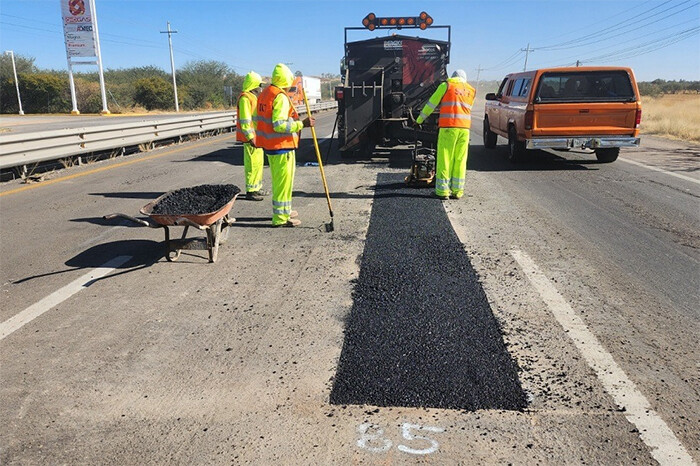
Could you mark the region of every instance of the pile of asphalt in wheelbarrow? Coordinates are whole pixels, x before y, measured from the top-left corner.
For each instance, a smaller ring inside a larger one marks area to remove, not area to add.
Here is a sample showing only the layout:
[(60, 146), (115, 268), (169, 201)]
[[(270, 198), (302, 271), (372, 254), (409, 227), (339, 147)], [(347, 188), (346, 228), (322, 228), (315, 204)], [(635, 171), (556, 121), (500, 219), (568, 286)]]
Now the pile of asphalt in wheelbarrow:
[(404, 187), (403, 175), (380, 174), (378, 180), (359, 276), (353, 293), (353, 305), (346, 324), (345, 338), (330, 398), (332, 404), (363, 404), (379, 406), (424, 407), (473, 410), (484, 409), (523, 410), (526, 406), (526, 396), (520, 385), (516, 365), (505, 347), (500, 329), (475, 271), (447, 216), (441, 201), (430, 196), (431, 189), (418, 190)]
[(226, 185), (203, 185), (192, 187), (184, 188), (173, 191), (154, 205), (152, 213), (159, 215), (198, 215), (216, 212), (229, 203), (240, 190), (236, 185), (228, 184)]

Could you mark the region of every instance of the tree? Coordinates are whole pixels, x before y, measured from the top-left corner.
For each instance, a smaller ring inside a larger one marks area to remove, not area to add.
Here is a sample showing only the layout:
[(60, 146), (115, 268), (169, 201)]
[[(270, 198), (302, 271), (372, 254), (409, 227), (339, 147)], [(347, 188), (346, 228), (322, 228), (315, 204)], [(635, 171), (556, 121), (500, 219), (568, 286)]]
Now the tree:
[(225, 101), (224, 88), (227, 79), (233, 79), (230, 75), (237, 75), (224, 62), (201, 60), (186, 63), (182, 69), (177, 73), (178, 79), (178, 84), (183, 86), (186, 90), (187, 98), (183, 100), (186, 108), (200, 108), (223, 107)]
[(98, 82), (91, 82), (81, 78), (75, 78), (76, 97), (78, 109), (82, 113), (98, 113), (102, 111), (102, 104), (100, 87)]
[[(70, 111), (68, 80), (63, 76), (53, 73), (41, 72), (43, 73), (22, 73), (18, 76), (24, 112), (29, 113), (46, 113)], [(15, 113), (18, 109), (14, 82), (3, 79), (2, 84), (2, 103), (1, 107), (3, 113)], [(7, 85), (11, 86), (11, 93), (14, 97), (10, 99), (5, 98), (8, 92)]]
[[(22, 55), (14, 55), (15, 61), (15, 66), (18, 74), (22, 74), (35, 73), (39, 71), (34, 64), (35, 59), (32, 57), (26, 57)], [(12, 80), (14, 79), (11, 56), (0, 53), (0, 79), (4, 79), (8, 78)]]
[(168, 109), (174, 107), (174, 94), (171, 83), (160, 77), (139, 78), (134, 84), (135, 91), (134, 98), (135, 102), (148, 110), (161, 109)]

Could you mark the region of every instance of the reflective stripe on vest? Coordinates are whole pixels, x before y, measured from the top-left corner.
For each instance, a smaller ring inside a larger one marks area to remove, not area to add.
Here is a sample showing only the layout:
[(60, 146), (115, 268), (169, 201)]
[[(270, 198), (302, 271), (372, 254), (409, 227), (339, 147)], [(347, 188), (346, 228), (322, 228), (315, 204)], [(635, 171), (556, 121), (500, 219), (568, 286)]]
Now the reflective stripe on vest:
[(439, 125), (440, 128), (462, 128), (469, 129), (471, 125), (471, 111), (475, 95), (475, 91), (473, 87), (466, 83), (454, 82), (447, 81), (448, 88), (440, 104)]
[[(247, 142), (255, 138), (255, 131), (252, 129), (243, 129), (242, 125), (246, 125), (253, 126), (253, 120), (247, 119), (241, 119), (238, 114), (236, 129), (236, 140), (240, 142)], [(248, 92), (244, 92), (240, 94), (238, 101), (237, 108), (239, 110), (241, 99), (246, 98), (248, 99), (250, 103), (251, 113), (253, 113), (257, 104), (257, 99), (254, 94)]]
[[(298, 133), (290, 133), (289, 131), (293, 122), (298, 119), (298, 115), (291, 101), (285, 92), (272, 84), (262, 91), (258, 99), (257, 125), (256, 130), (256, 145), (266, 150), (271, 150), (296, 149), (298, 146), (298, 141), (299, 137)], [(272, 117), (274, 100), (279, 94), (283, 94), (288, 101), (290, 110), (286, 120), (277, 121), (273, 123)], [(275, 131), (275, 127), (279, 128), (283, 127), (286, 131), (285, 133), (279, 133)]]

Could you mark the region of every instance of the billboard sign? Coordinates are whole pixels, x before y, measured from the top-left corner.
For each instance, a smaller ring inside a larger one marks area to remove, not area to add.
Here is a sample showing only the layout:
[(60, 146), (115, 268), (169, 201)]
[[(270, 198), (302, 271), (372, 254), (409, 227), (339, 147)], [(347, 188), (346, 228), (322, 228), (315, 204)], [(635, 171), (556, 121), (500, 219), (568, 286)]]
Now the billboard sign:
[(68, 58), (77, 57), (96, 57), (97, 53), (94, 29), (94, 19), (89, 0), (60, 0), (66, 49)]

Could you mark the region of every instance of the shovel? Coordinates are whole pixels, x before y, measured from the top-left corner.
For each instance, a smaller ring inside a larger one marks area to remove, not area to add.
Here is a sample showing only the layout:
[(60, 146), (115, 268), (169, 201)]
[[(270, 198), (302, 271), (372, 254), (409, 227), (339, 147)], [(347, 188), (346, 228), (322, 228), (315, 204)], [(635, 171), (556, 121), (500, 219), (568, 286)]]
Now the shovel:
[[(318, 163), (320, 170), (328, 206), (330, 217), (330, 223), (325, 224), (326, 233), (334, 231), (334, 223), (332, 206), (324, 170), (317, 138), (314, 126), (311, 126), (311, 131)], [(305, 89), (301, 88), (308, 117), (311, 117), (311, 113)]]

